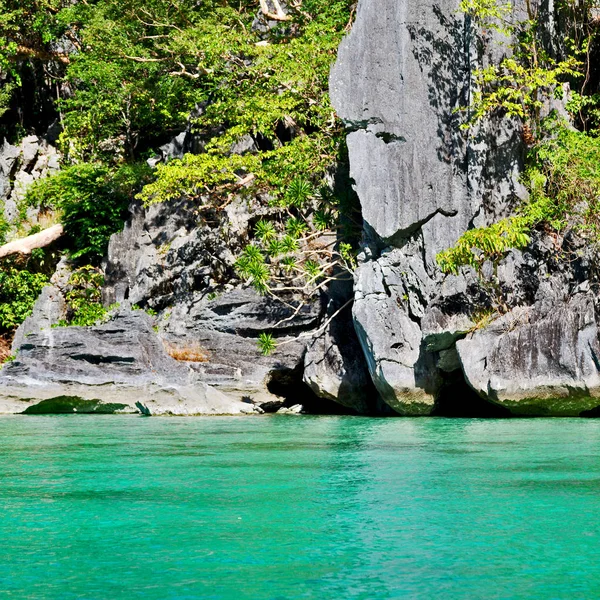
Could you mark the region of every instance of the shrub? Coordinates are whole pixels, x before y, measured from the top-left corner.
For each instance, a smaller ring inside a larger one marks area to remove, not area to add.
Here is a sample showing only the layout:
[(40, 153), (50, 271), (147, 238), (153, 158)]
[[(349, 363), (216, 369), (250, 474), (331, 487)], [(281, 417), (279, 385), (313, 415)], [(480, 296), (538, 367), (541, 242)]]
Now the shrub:
[(543, 224), (556, 231), (560, 231), (568, 225), (587, 237), (595, 244), (600, 240), (600, 138), (571, 128), (563, 122), (550, 118), (543, 126), (545, 139), (530, 151), (524, 179), (530, 193), (530, 201), (518, 209), (515, 215), (488, 226), (467, 231), (454, 246), (438, 254), (437, 261), (443, 272), (456, 273), (461, 266), (471, 266), (479, 270), (487, 260), (497, 264), (511, 248), (523, 248), (528, 244), (531, 230)]
[(28, 191), (26, 201), (30, 206), (35, 206), (45, 210), (56, 209), (62, 213), (62, 222), (65, 228), (65, 237), (69, 253), (73, 259), (83, 258), (88, 262), (96, 262), (105, 254), (110, 236), (119, 231), (128, 215), (128, 206), (135, 192), (142, 184), (149, 173), (149, 168), (145, 165), (125, 165), (115, 170), (99, 164), (88, 164), (84, 163), (68, 167), (56, 174), (33, 184)]
[(49, 279), (47, 275), (40, 273), (34, 273), (27, 270), (20, 270), (12, 266), (0, 269), (0, 335), (13, 332), (31, 313), (36, 300)]
[(67, 320), (60, 323), (60, 325), (91, 326), (106, 318), (107, 312), (101, 301), (101, 293), (104, 277), (100, 270), (88, 265), (74, 272), (69, 279), (68, 284), (70, 288), (66, 295), (68, 310)]

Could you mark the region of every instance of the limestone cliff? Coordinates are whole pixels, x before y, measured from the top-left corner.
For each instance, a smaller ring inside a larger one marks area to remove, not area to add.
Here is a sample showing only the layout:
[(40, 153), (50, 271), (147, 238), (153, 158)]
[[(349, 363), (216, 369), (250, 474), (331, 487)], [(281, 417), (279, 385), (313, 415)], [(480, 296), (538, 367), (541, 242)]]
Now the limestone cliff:
[[(200, 216), (186, 199), (145, 208), (134, 203), (123, 231), (113, 236), (102, 266), (107, 280), (103, 291), (105, 305), (120, 304), (109, 323), (89, 328), (52, 328), (64, 315), (65, 263), (39, 298), (33, 315), (20, 328), (13, 344), (18, 356), (0, 373), (0, 410), (16, 411), (58, 398), (71, 411), (75, 397), (84, 399), (90, 412), (118, 410), (181, 414), (272, 412), (284, 405), (302, 404), (314, 411), (348, 410), (363, 414), (478, 416), (595, 414), (600, 404), (600, 344), (598, 339), (597, 258), (573, 231), (559, 236), (536, 230), (527, 249), (509, 252), (496, 271), (487, 273), (504, 300), (502, 314), (491, 314), (491, 286), (468, 267), (453, 276), (441, 273), (435, 255), (453, 245), (466, 230), (495, 223), (527, 198), (521, 179), (526, 154), (519, 120), (491, 117), (467, 131), (459, 127), (473, 90), (472, 70), (496, 60), (506, 50), (488, 33), (484, 38), (459, 8), (459, 1), (360, 0), (353, 29), (342, 44), (330, 80), (331, 99), (348, 129), (349, 171), (362, 208), (363, 238), (353, 285), (339, 281), (300, 310), (273, 298), (262, 297), (237, 278), (233, 263), (257, 221), (271, 208), (246, 197), (235, 199), (221, 211)], [(28, 179), (44, 176), (55, 164), (28, 156), (35, 141), (36, 155), (55, 157), (46, 144), (26, 137), (21, 149), (6, 146), (0, 156), (0, 196), (8, 213)], [(174, 157), (197, 146), (188, 129), (163, 147), (153, 162)], [(273, 357), (260, 356), (255, 341), (265, 331), (282, 343)], [(544, 26), (551, 34), (555, 25), (553, 2), (543, 2)], [(513, 18), (522, 18), (523, 5), (515, 3)], [(247, 152), (250, 139), (231, 152)], [(102, 406), (111, 397), (111, 409)]]
[[(401, 414), (416, 416), (448, 411), (476, 393), (481, 398), (519, 414), (573, 415), (599, 406), (597, 303), (590, 290), (590, 270), (579, 265), (590, 261), (574, 250), (575, 240), (549, 240), (539, 235), (525, 252), (512, 252), (499, 268), (499, 284), (509, 298), (508, 313), (487, 328), (476, 325), (478, 311), (486, 307), (485, 289), (467, 268), (458, 276), (443, 276), (435, 262), (436, 254), (452, 245), (467, 228), (487, 225), (507, 214), (526, 194), (519, 181), (524, 155), (519, 123), (506, 118), (489, 119), (470, 132), (461, 131), (458, 107), (467, 105), (472, 91), (471, 70), (494, 59), (493, 53), (506, 50), (482, 41), (468, 17), (458, 11), (457, 0), (415, 3), (392, 0), (361, 0), (354, 29), (342, 45), (331, 78), (331, 99), (350, 130), (348, 140), (351, 168), (365, 219), (364, 247), (355, 281), (354, 322), (375, 384), (384, 401)], [(552, 4), (544, 6), (546, 28), (552, 29), (554, 17)], [(566, 255), (557, 262), (548, 247), (552, 243)], [(522, 6), (513, 7), (516, 19)]]

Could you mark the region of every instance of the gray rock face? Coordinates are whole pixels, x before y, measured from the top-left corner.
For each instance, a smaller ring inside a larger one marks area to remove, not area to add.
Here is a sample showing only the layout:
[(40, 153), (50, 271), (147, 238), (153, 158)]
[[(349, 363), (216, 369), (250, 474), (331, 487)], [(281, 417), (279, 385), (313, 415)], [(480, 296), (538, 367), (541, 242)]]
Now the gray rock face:
[[(19, 216), (20, 205), (26, 194), (28, 187), (35, 181), (58, 171), (60, 167), (60, 154), (54, 147), (41, 138), (34, 135), (24, 138), (18, 146), (12, 146), (5, 139), (0, 151), (0, 207), (3, 211), (5, 219), (10, 223), (15, 222)], [(38, 217), (38, 211), (29, 209), (27, 215), (32, 224), (36, 224)]]
[(453, 244), (476, 216), (482, 217), (488, 206), (497, 214), (521, 191), (517, 182), (521, 163), (520, 143), (515, 132), (503, 125), (500, 137), (491, 124), (484, 126), (476, 139), (471, 139), (459, 129), (460, 118), (454, 111), (467, 103), (471, 86), (471, 70), (484, 56), (477, 57), (475, 35), (458, 10), (459, 0), (445, 0), (440, 3), (419, 3), (391, 0), (374, 1), (364, 0), (359, 3), (355, 27), (340, 47), (337, 62), (332, 72), (330, 88), (332, 100), (340, 116), (355, 130), (348, 136), (351, 170), (361, 202), (364, 219), (385, 245), (399, 246), (415, 232), (423, 234), (426, 258), (430, 262), (438, 251)]
[(25, 320), (17, 330), (12, 343), (12, 351), (16, 353), (24, 342), (26, 337), (44, 330), (48, 330), (66, 316), (66, 305), (64, 297), (59, 288), (53, 285), (44, 287), (34, 307), (32, 314), (28, 317)]
[[(166, 343), (179, 350), (194, 348), (206, 354), (206, 360), (191, 365), (202, 380), (235, 398), (250, 398), (258, 404), (274, 401), (286, 391), (279, 384), (284, 380), (311, 395), (310, 389), (302, 384), (301, 369), (308, 339), (294, 340), (299, 335), (316, 329), (321, 317), (320, 301), (309, 304), (297, 314), (285, 304), (260, 296), (251, 289), (244, 288), (235, 276), (234, 266), (236, 254), (244, 243), (250, 223), (249, 207), (242, 201), (231, 203), (224, 214), (216, 215), (210, 224), (198, 219), (192, 206), (184, 202), (153, 206), (146, 210), (136, 209), (132, 219), (123, 232), (112, 237), (105, 266), (106, 276), (105, 301), (109, 303), (126, 301), (157, 310), (160, 333)], [(261, 356), (256, 343), (261, 332), (269, 332), (285, 344), (270, 357)], [(255, 217), (269, 208), (255, 207)]]
[(19, 326), (13, 338), (12, 347), (12, 352), (16, 353), (23, 343), (26, 337), (32, 334), (51, 329), (61, 321), (67, 318), (67, 305), (65, 297), (69, 279), (72, 273), (71, 266), (67, 258), (63, 257), (57, 265), (55, 272), (51, 278), (50, 284), (44, 287), (33, 308), (32, 314)]
[(356, 24), (342, 44), (329, 82), (332, 101), (349, 128), (348, 142), (351, 170), (365, 219), (366, 245), (356, 274), (354, 316), (355, 326), (376, 387), (383, 400), (396, 411), (409, 416), (434, 413), (441, 393), (460, 366), (454, 343), (473, 328), (472, 316), (480, 299), (489, 301), (468, 272), (453, 278), (443, 277), (436, 265), (435, 254), (452, 245), (469, 227), (486, 225), (507, 214), (526, 193), (518, 181), (522, 166), (523, 150), (518, 124), (505, 119), (484, 122), (468, 135), (459, 127), (462, 118), (456, 109), (467, 104), (472, 85), (471, 70), (496, 58), (494, 43), (480, 44), (471, 23), (458, 10), (459, 0), (444, 0), (440, 3), (413, 3), (403, 0), (359, 1)]
[[(19, 348), (16, 359), (0, 370), (0, 412), (21, 412), (41, 402), (65, 397), (120, 406), (116, 410), (120, 412), (138, 412), (135, 402), (142, 402), (155, 414), (236, 414), (253, 412), (255, 407), (227, 396), (203, 382), (189, 366), (170, 357), (152, 328), (151, 318), (141, 311), (128, 312), (124, 311), (107, 324), (96, 327), (77, 327), (46, 329), (26, 336)], [(37, 411), (46, 410), (43, 404)]]
[(600, 347), (596, 300), (591, 293), (578, 293), (565, 302), (548, 305), (541, 302), (529, 307), (518, 307), (495, 321), (483, 330), (474, 332), (456, 344), (466, 379), (477, 393), (490, 401), (509, 408), (515, 415), (575, 416), (600, 406)]
[[(270, 389), (271, 383), (294, 372), (303, 362), (307, 339), (295, 340), (298, 332), (308, 332), (315, 328), (319, 321), (320, 313), (318, 305), (309, 306), (292, 320), (276, 324), (292, 315), (292, 311), (281, 304), (265, 299), (252, 290), (235, 288), (224, 292), (215, 299), (204, 298), (191, 306), (182, 303), (175, 305), (162, 334), (167, 342), (176, 347), (197, 344), (207, 353), (206, 362), (194, 364), (194, 368), (201, 376), (203, 380), (230, 395), (240, 398), (248, 397), (258, 404), (273, 401), (274, 397)], [(272, 356), (262, 356), (258, 350), (257, 337), (264, 331), (270, 331), (278, 337), (278, 341), (285, 342)]]
[(376, 387), (383, 400), (400, 414), (423, 415), (428, 414), (433, 410), (436, 396), (443, 382), (436, 372), (433, 357), (424, 351), (420, 322), (425, 310), (423, 299), (427, 295), (426, 284), (431, 282), (423, 268), (419, 254), (410, 252), (416, 250), (414, 246), (403, 250), (393, 249), (383, 252), (380, 260), (364, 262), (358, 269), (355, 284), (354, 318), (358, 336), (367, 357), (369, 368)]
[[(304, 361), (304, 381), (317, 396), (334, 401), (361, 414), (368, 414), (376, 411), (376, 397), (363, 354), (352, 323), (351, 311), (347, 309), (329, 323), (321, 333), (309, 342)], [(337, 310), (337, 304), (333, 302), (328, 314), (333, 315)]]

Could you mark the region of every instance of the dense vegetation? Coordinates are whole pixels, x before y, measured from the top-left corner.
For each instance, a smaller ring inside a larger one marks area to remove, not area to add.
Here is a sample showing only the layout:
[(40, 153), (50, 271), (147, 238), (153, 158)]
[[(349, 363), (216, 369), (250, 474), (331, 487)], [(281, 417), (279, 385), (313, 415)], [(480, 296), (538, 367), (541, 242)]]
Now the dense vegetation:
[[(259, 0), (100, 0), (74, 3), (61, 0), (0, 0), (0, 67), (2, 74), (0, 135), (14, 141), (55, 117), (62, 127), (58, 143), (64, 157), (63, 171), (32, 186), (25, 203), (52, 211), (65, 224), (67, 253), (81, 265), (96, 264), (106, 249), (108, 237), (122, 226), (129, 202), (135, 194), (147, 205), (185, 196), (196, 199), (199, 207), (226, 205), (234, 195), (242, 195), (274, 208), (268, 219), (259, 222), (238, 262), (238, 273), (264, 293), (274, 293), (283, 280), (303, 295), (310, 295), (338, 268), (352, 263), (351, 245), (344, 241), (320, 254), (306, 250), (308, 242), (323, 231), (337, 229), (341, 213), (351, 214), (350, 196), (331, 185), (333, 170), (342, 153), (343, 130), (330, 105), (327, 92), (328, 74), (339, 42), (351, 23), (352, 0), (305, 0), (289, 4), (284, 13), (278, 2)], [(150, 170), (141, 166), (159, 147), (185, 128), (194, 132), (202, 150)], [(343, 219), (344, 231), (335, 235), (352, 238), (351, 219)], [(240, 141), (249, 144), (248, 152), (231, 151)], [(0, 321), (0, 333), (17, 322)]]

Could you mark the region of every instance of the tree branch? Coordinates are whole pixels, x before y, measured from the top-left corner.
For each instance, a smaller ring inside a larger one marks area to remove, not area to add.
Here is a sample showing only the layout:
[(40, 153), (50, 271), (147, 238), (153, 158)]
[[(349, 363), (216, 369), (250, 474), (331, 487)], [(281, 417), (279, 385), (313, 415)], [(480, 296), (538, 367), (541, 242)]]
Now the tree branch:
[(57, 224), (36, 234), (20, 239), (11, 242), (0, 247), (0, 259), (17, 254), (24, 255), (30, 255), (32, 250), (47, 247), (60, 238), (64, 232), (62, 224)]
[(260, 0), (260, 6), (263, 13), (268, 19), (279, 21), (287, 21), (292, 20), (290, 16), (285, 14), (278, 0), (271, 0), (275, 8), (276, 13), (272, 13), (269, 9), (267, 2), (267, 0)]
[(24, 58), (41, 60), (46, 62), (54, 60), (66, 65), (70, 63), (69, 56), (63, 53), (55, 53), (32, 48), (22, 45), (18, 45), (16, 49), (16, 57), (22, 59)]

